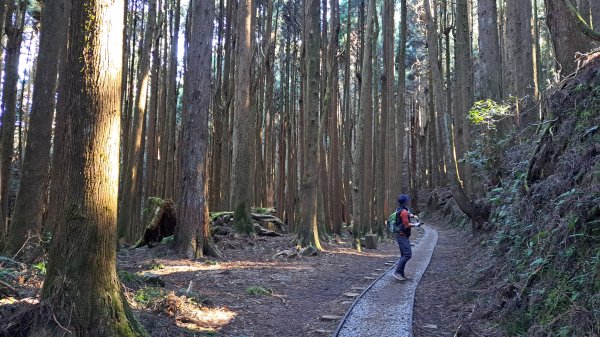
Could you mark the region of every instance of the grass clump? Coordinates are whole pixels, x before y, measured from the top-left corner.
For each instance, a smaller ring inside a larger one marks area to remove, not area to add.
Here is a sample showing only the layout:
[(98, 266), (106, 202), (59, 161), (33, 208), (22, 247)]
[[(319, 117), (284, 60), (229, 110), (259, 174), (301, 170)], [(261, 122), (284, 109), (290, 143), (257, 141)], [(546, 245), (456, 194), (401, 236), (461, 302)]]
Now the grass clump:
[(246, 294), (254, 296), (270, 296), (272, 295), (272, 291), (259, 286), (252, 286), (245, 289)]

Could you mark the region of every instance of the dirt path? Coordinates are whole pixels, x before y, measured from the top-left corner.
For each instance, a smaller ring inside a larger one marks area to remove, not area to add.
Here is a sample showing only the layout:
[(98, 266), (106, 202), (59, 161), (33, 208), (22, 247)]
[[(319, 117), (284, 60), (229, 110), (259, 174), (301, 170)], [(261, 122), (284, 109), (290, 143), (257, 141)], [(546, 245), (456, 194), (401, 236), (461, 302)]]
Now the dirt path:
[(496, 337), (496, 332), (484, 329), (488, 322), (478, 322), (472, 301), (477, 294), (470, 290), (474, 277), (469, 271), (484, 267), (476, 265), (486, 263), (483, 258), (475, 256), (477, 241), (472, 238), (468, 231), (438, 226), (438, 241), (429, 266), (422, 278), (415, 295), (413, 318), (413, 329), (414, 337), (477, 336)]

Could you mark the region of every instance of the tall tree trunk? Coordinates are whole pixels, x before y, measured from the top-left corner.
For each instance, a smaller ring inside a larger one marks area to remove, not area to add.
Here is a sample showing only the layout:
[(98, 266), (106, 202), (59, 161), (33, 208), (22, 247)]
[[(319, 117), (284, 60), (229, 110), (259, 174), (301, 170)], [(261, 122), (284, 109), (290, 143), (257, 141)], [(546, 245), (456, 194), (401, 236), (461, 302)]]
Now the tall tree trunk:
[(250, 96), (250, 74), (252, 63), (252, 56), (253, 40), (251, 34), (253, 21), (253, 0), (243, 0), (238, 4), (237, 15), (237, 33), (235, 77), (236, 82), (234, 96), (234, 113), (232, 142), (233, 142), (231, 187), (230, 194), (231, 199), (230, 204), (234, 208), (236, 224), (243, 230), (247, 232), (252, 231), (252, 225), (250, 217), (250, 212), (253, 195), (253, 191), (251, 178), (253, 174), (253, 166), (254, 141), (256, 122), (256, 115), (251, 111)]
[(235, 25), (237, 21), (233, 20), (236, 2), (232, 1), (228, 1), (226, 17), (227, 24), (225, 30), (225, 50), (222, 91), (221, 100), (223, 106), (222, 121), (224, 133), (219, 134), (222, 154), (220, 172), (220, 180), (222, 183), (220, 187), (221, 201), (220, 199), (219, 209), (230, 209), (230, 202), (231, 154), (231, 140), (230, 133), (233, 120), (230, 117), (232, 110), (234, 79), (234, 74), (235, 34)]
[(369, 34), (371, 34), (369, 44), (365, 44), (365, 48), (370, 48), (368, 71), (367, 70), (368, 77), (363, 77), (362, 85), (365, 85), (369, 92), (365, 98), (364, 112), (365, 116), (364, 131), (364, 144), (363, 179), (364, 183), (363, 194), (363, 205), (364, 209), (363, 213), (365, 217), (363, 225), (366, 225), (365, 230), (372, 234), (373, 216), (374, 183), (373, 167), (375, 162), (373, 127), (376, 123), (374, 115), (378, 113), (378, 98), (375, 94), (374, 89), (378, 80), (376, 75), (378, 71), (376, 53), (379, 28), (377, 17), (377, 9), (376, 2), (370, 3), (372, 7), (372, 22)]
[(473, 102), (473, 62), (471, 54), (471, 45), (469, 21), (469, 9), (467, 0), (457, 0), (455, 10), (455, 42), (454, 46), (455, 66), (454, 76), (455, 82), (455, 88), (458, 92), (454, 96), (454, 116), (456, 156), (457, 156), (460, 176), (465, 190), (469, 193), (473, 193), (472, 176), (471, 170), (468, 163), (463, 162), (464, 155), (468, 150), (470, 139), (468, 126), (466, 123), (466, 118)]
[(405, 92), (406, 88), (405, 69), (406, 50), (408, 26), (407, 21), (407, 0), (401, 0), (400, 4), (401, 14), (399, 25), (399, 38), (396, 64), (398, 72), (398, 80), (396, 97), (397, 101), (394, 117), (390, 121), (390, 135), (395, 135), (395, 146), (393, 154), (390, 156), (393, 164), (390, 167), (391, 185), (394, 189), (390, 192), (389, 209), (395, 209), (396, 201), (396, 196), (404, 191), (405, 186), (404, 177), (405, 170), (404, 163), (405, 139), (406, 133), (405, 118), (406, 114), (405, 107)]
[(557, 67), (563, 77), (567, 76), (576, 71), (577, 66), (575, 59), (576, 52), (585, 53), (592, 49), (592, 40), (583, 34), (578, 28), (576, 22), (571, 16), (566, 7), (561, 0), (545, 0), (546, 10), (546, 21), (550, 34), (555, 57), (556, 57)]
[[(19, 1), (18, 4), (11, 0), (7, 4), (7, 9), (5, 27), (5, 33), (7, 36), (5, 52), (6, 56), (4, 66), (4, 75), (2, 99), (2, 126), (0, 146), (0, 249), (5, 242), (7, 231), (8, 212), (9, 212), (8, 204), (10, 185), (10, 180), (12, 161), (14, 153), (14, 139), (16, 112), (17, 87), (19, 76), (19, 62), (26, 5), (25, 1)], [(14, 21), (12, 18), (14, 14)]]
[[(159, 99), (159, 89), (161, 81), (159, 77), (161, 64), (160, 51), (160, 39), (158, 33), (153, 40), (152, 61), (150, 89), (150, 95), (147, 122), (147, 132), (144, 133), (146, 137), (145, 147), (146, 159), (146, 175), (143, 182), (144, 192), (145, 197), (154, 196), (156, 187), (155, 175), (157, 158), (156, 150), (157, 126)], [(163, 12), (161, 11), (158, 16), (158, 23), (162, 22)], [(162, 27), (157, 27), (158, 31)]]
[(496, 0), (479, 0), (478, 4), (479, 44), (480, 81), (481, 83), (481, 98), (488, 98), (498, 102), (502, 99), (502, 72), (498, 28), (497, 17), (498, 19), (497, 11)]
[[(504, 84), (506, 91), (504, 96), (511, 95), (521, 98), (526, 97), (533, 97), (537, 92), (534, 79), (534, 67), (532, 29), (532, 7), (531, 0), (526, 0), (522, 1), (507, 1), (506, 4), (505, 44), (504, 42), (505, 60), (503, 69), (505, 73), (504, 78)], [(522, 112), (524, 110), (519, 106), (518, 112)]]
[(327, 60), (328, 64), (328, 76), (327, 95), (330, 99), (329, 105), (326, 107), (329, 111), (329, 115), (331, 119), (329, 125), (329, 133), (331, 141), (331, 154), (329, 159), (331, 195), (330, 202), (330, 209), (333, 233), (341, 234), (342, 226), (342, 203), (343, 199), (342, 195), (341, 166), (337, 163), (341, 163), (340, 150), (339, 124), (338, 109), (339, 104), (338, 85), (338, 61), (336, 56), (339, 51), (340, 13), (339, 4), (338, 0), (330, 0), (330, 7), (331, 13), (328, 56)]
[[(379, 189), (378, 191), (377, 204), (378, 208), (377, 213), (378, 223), (381, 225), (389, 212), (389, 206), (392, 193), (389, 189), (391, 184), (390, 175), (391, 165), (393, 161), (391, 155), (396, 151), (395, 142), (395, 129), (390, 121), (394, 119), (395, 115), (394, 92), (395, 73), (394, 60), (394, 0), (385, 0), (383, 12), (383, 54), (384, 72), (382, 78), (381, 118), (379, 137), (379, 157), (380, 157), (377, 177)], [(390, 144), (389, 139), (391, 135), (394, 141)], [(378, 234), (382, 235), (383, 231)]]
[(351, 113), (351, 92), (350, 88), (351, 70), (350, 66), (351, 62), (351, 32), (352, 28), (351, 19), (351, 2), (347, 1), (346, 28), (346, 36), (344, 56), (344, 100), (342, 112), (342, 124), (341, 141), (342, 147), (341, 152), (343, 167), (343, 199), (344, 203), (343, 212), (343, 220), (346, 224), (350, 224), (350, 204), (352, 199), (352, 195), (350, 183), (351, 179), (351, 164), (352, 160), (351, 155), (351, 129), (350, 125)]
[(319, 0), (306, 0), (304, 4), (305, 27), (304, 44), (306, 79), (304, 86), (305, 94), (303, 102), (305, 115), (304, 122), (304, 167), (302, 171), (301, 199), (303, 214), (301, 223), (298, 229), (298, 241), (302, 246), (313, 245), (316, 249), (321, 249), (317, 224), (317, 204), (319, 161), (319, 104), (320, 50), (319, 46), (320, 38), (320, 9)]
[(431, 72), (434, 96), (434, 104), (435, 108), (442, 117), (441, 126), (443, 135), (442, 141), (447, 169), (448, 177), (453, 196), (463, 212), (472, 219), (473, 223), (479, 226), (486, 219), (482, 219), (481, 215), (477, 208), (470, 202), (460, 184), (454, 168), (455, 164), (453, 157), (452, 144), (449, 122), (449, 108), (444, 106), (447, 94), (444, 89), (442, 81), (442, 75), (441, 66), (439, 60), (438, 37), (436, 19), (436, 0), (425, 0), (425, 16), (427, 29), (428, 59), (431, 68)]
[(131, 241), (133, 238), (131, 228), (134, 226), (133, 221), (135, 209), (140, 200), (137, 200), (138, 175), (142, 174), (142, 162), (139, 161), (140, 152), (143, 152), (142, 141), (143, 136), (142, 129), (146, 114), (146, 102), (150, 65), (150, 55), (156, 23), (157, 0), (149, 0), (148, 5), (148, 15), (147, 24), (145, 30), (143, 46), (140, 55), (138, 74), (138, 83), (136, 88), (136, 92), (133, 118), (130, 133), (129, 143), (125, 148), (127, 152), (127, 160), (124, 166), (125, 168), (124, 178), (121, 202), (118, 218), (118, 236), (120, 240), (124, 240)]
[[(2, 1), (0, 4), (0, 42), (3, 46), (4, 44), (4, 34), (5, 20), (7, 8), (7, 1)], [(3, 60), (4, 53), (0, 51), (0, 67), (4, 68), (3, 67)]]
[(122, 1), (73, 1), (70, 18), (68, 62), (65, 82), (68, 88), (65, 93), (66, 119), (70, 125), (66, 130), (65, 144), (68, 148), (61, 166), (66, 177), (62, 192), (67, 198), (61, 205), (50, 249), (47, 272), (42, 293), (42, 305), (48, 307), (51, 315), (42, 315), (34, 322), (30, 332), (36, 336), (62, 336), (67, 328), (73, 336), (148, 336), (135, 319), (121, 291), (116, 271), (116, 230), (119, 151), (120, 97), (122, 50), (120, 45), (123, 21)]
[(191, 8), (192, 24), (188, 26), (193, 30), (187, 35), (191, 38), (187, 55), (187, 63), (188, 70), (185, 74), (182, 126), (182, 140), (181, 147), (182, 155), (181, 180), (179, 181), (180, 195), (178, 223), (175, 235), (175, 246), (178, 251), (190, 258), (197, 258), (206, 254), (213, 255), (219, 255), (211, 240), (206, 190), (206, 160), (209, 134), (208, 125), (210, 101), (212, 40), (213, 32), (213, 23), (215, 11), (213, 1), (193, 0)]
[(353, 156), (353, 177), (352, 181), (353, 185), (353, 195), (352, 199), (353, 207), (353, 247), (360, 251), (360, 238), (362, 229), (370, 219), (367, 206), (368, 200), (366, 200), (370, 194), (367, 189), (373, 186), (366, 186), (365, 175), (365, 168), (366, 154), (371, 152), (368, 146), (367, 139), (367, 125), (366, 120), (372, 112), (371, 82), (372, 80), (372, 43), (375, 0), (369, 0), (367, 11), (367, 15), (365, 33), (365, 45), (363, 49), (360, 95), (360, 106), (358, 116), (358, 121), (356, 131), (356, 141)]
[(16, 253), (26, 241), (28, 233), (35, 234), (39, 233), (42, 225), (42, 217), (44, 210), (46, 182), (50, 165), (50, 155), (52, 124), (55, 106), (55, 98), (59, 61), (66, 42), (65, 36), (62, 32), (66, 30), (66, 17), (64, 1), (57, 0), (46, 3), (42, 11), (40, 40), (38, 62), (40, 66), (36, 72), (32, 107), (27, 141), (26, 145), (20, 185), (16, 200), (13, 220), (11, 226), (8, 252), (12, 255)]

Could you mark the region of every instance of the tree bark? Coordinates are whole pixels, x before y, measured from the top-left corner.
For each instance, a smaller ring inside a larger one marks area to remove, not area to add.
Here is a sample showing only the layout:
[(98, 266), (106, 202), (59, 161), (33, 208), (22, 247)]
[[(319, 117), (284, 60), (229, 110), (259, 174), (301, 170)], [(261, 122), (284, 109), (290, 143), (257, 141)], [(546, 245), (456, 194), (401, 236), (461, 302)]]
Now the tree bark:
[(353, 192), (352, 197), (353, 209), (352, 213), (353, 223), (353, 247), (359, 251), (361, 250), (360, 242), (360, 238), (362, 230), (369, 220), (369, 214), (366, 205), (369, 202), (365, 200), (370, 194), (365, 189), (372, 187), (365, 184), (365, 167), (366, 153), (371, 153), (370, 149), (367, 149), (366, 124), (367, 115), (372, 113), (371, 106), (372, 102), (370, 81), (372, 80), (372, 44), (374, 13), (374, 0), (369, 0), (367, 12), (366, 26), (364, 36), (365, 41), (363, 51), (361, 75), (362, 82), (360, 88), (360, 106), (358, 114), (358, 121), (356, 129), (356, 139), (353, 156), (353, 170), (352, 174)]
[(455, 8), (455, 42), (454, 46), (455, 68), (454, 74), (456, 95), (454, 101), (454, 123), (456, 154), (459, 168), (460, 178), (467, 193), (473, 193), (472, 180), (472, 174), (469, 164), (459, 160), (464, 159), (464, 154), (468, 151), (470, 140), (470, 135), (466, 119), (473, 102), (473, 85), (474, 81), (473, 76), (473, 62), (471, 52), (471, 45), (469, 21), (469, 9), (467, 0), (457, 0)]
[(398, 44), (398, 49), (396, 62), (398, 73), (398, 80), (396, 97), (397, 101), (394, 117), (390, 121), (390, 134), (395, 134), (394, 151), (391, 157), (393, 165), (390, 166), (391, 184), (393, 189), (390, 195), (389, 206), (391, 210), (395, 210), (397, 195), (403, 192), (405, 187), (404, 176), (405, 171), (404, 162), (406, 129), (405, 122), (406, 111), (405, 104), (406, 79), (405, 74), (406, 48), (408, 32), (407, 15), (407, 0), (401, 0), (400, 5), (401, 15), (400, 13), (399, 32), (400, 36)]
[(496, 0), (479, 0), (478, 4), (479, 44), (479, 61), (480, 65), (481, 99), (488, 98), (498, 102), (502, 99), (502, 71), (497, 19), (498, 19)]
[(446, 170), (453, 196), (461, 209), (468, 216), (479, 226), (483, 220), (474, 205), (470, 202), (460, 184), (454, 168), (455, 164), (453, 157), (451, 135), (449, 127), (449, 110), (444, 104), (447, 93), (444, 89), (442, 81), (442, 73), (439, 58), (437, 25), (435, 20), (436, 16), (436, 0), (425, 0), (425, 15), (427, 30), (428, 54), (429, 65), (431, 69), (432, 82), (434, 95), (434, 107), (442, 117), (441, 126), (443, 137), (442, 136), (443, 151), (447, 168)]
[(576, 53), (585, 53), (592, 49), (592, 40), (579, 30), (577, 26), (577, 22), (570, 14), (568, 9), (565, 5), (562, 0), (545, 0), (546, 10), (546, 21), (550, 34), (555, 57), (556, 57), (557, 69), (564, 78), (577, 70), (577, 66), (575, 58)]
[(181, 180), (179, 181), (180, 195), (178, 223), (175, 234), (175, 246), (178, 251), (191, 259), (201, 257), (205, 255), (218, 255), (211, 239), (206, 190), (207, 185), (205, 169), (209, 134), (208, 125), (210, 101), (212, 40), (215, 9), (213, 1), (194, 0), (191, 9), (191, 29), (187, 62), (188, 70), (185, 74), (182, 126), (182, 140), (181, 147), (182, 155)]
[(590, 7), (592, 24), (591, 26), (594, 30), (599, 31), (600, 29), (600, 2), (598, 1), (590, 1)]
[[(157, 146), (157, 125), (159, 101), (159, 89), (161, 81), (159, 76), (161, 64), (160, 51), (160, 35), (159, 34), (153, 39), (152, 62), (150, 84), (150, 95), (147, 118), (147, 132), (144, 133), (146, 137), (145, 145), (146, 161), (146, 174), (143, 181), (144, 193), (142, 200), (145, 200), (147, 197), (156, 196), (155, 190), (157, 185), (155, 179), (157, 156), (156, 150)], [(157, 21), (162, 24), (163, 16), (163, 12), (160, 10)], [(163, 28), (157, 27), (157, 31)]]
[(305, 115), (304, 138), (304, 167), (302, 171), (301, 199), (303, 214), (301, 223), (298, 229), (298, 241), (303, 246), (312, 245), (321, 251), (317, 220), (317, 204), (319, 161), (319, 106), (320, 50), (319, 46), (320, 38), (320, 7), (319, 0), (306, 0), (304, 4), (305, 28), (304, 44), (306, 79), (304, 86), (305, 94), (303, 102)]
[[(383, 12), (383, 54), (384, 72), (382, 76), (382, 86), (381, 109), (379, 140), (379, 165), (378, 169), (379, 173), (376, 176), (378, 189), (377, 204), (378, 207), (377, 212), (378, 223), (382, 224), (384, 219), (386, 219), (389, 212), (389, 202), (391, 191), (389, 191), (390, 183), (390, 166), (393, 161), (390, 156), (396, 150), (395, 146), (395, 136), (393, 124), (388, 121), (395, 116), (394, 89), (395, 76), (394, 57), (394, 0), (385, 0)], [(392, 135), (394, 141), (390, 144), (388, 135)], [(384, 235), (383, 230), (377, 234)]]
[[(5, 20), (7, 8), (6, 1), (2, 1), (0, 4), (0, 44), (4, 45), (4, 34)], [(0, 51), (0, 67), (3, 67), (3, 60), (4, 53)]]
[(33, 322), (30, 334), (37, 336), (63, 336), (66, 328), (75, 336), (121, 337), (148, 336), (135, 319), (121, 291), (116, 271), (116, 231), (119, 152), (120, 96), (122, 49), (120, 45), (123, 21), (122, 1), (108, 0), (94, 2), (73, 0), (69, 33), (69, 51), (67, 55), (65, 105), (68, 125), (65, 136), (66, 155), (61, 164), (65, 177), (62, 194), (66, 195), (66, 202), (62, 203), (50, 248), (47, 272), (42, 293), (42, 308), (47, 308), (50, 313)]
[[(7, 36), (5, 52), (4, 69), (4, 76), (2, 98), (2, 114), (1, 118), (2, 124), (0, 147), (0, 249), (5, 242), (7, 231), (7, 223), (9, 216), (8, 200), (9, 198), (11, 168), (14, 154), (14, 139), (16, 112), (17, 87), (19, 76), (19, 63), (26, 3), (20, 0), (18, 4), (11, 0), (7, 2), (7, 8), (5, 26), (5, 33)], [(14, 21), (12, 18), (14, 14)]]
[(33, 103), (29, 122), (28, 139), (26, 143), (20, 185), (15, 204), (14, 215), (11, 227), (8, 251), (11, 255), (16, 253), (26, 241), (28, 233), (37, 234), (41, 230), (45, 199), (45, 190), (50, 164), (50, 154), (52, 127), (55, 105), (55, 95), (57, 88), (57, 80), (59, 61), (66, 42), (65, 36), (62, 32), (66, 30), (66, 17), (64, 0), (48, 1), (43, 8), (41, 20), (41, 29), (38, 62), (39, 66), (35, 78), (33, 97)]
[(142, 131), (146, 113), (146, 102), (150, 65), (150, 55), (156, 23), (157, 0), (149, 0), (148, 5), (148, 18), (144, 36), (143, 45), (140, 55), (138, 74), (138, 84), (136, 88), (136, 101), (134, 107), (134, 111), (130, 134), (129, 144), (125, 145), (123, 150), (128, 152), (125, 167), (124, 179), (121, 202), (118, 218), (118, 235), (120, 240), (133, 241), (135, 237), (132, 232), (134, 214), (136, 205), (141, 201), (137, 199), (138, 177), (142, 172), (142, 164), (139, 160), (139, 153), (143, 152), (142, 141), (143, 134)]
[(235, 209), (235, 221), (240, 230), (248, 232), (252, 230), (251, 221), (249, 216), (253, 195), (252, 181), (254, 164), (253, 156), (254, 152), (256, 120), (255, 114), (251, 111), (250, 94), (253, 40), (251, 34), (253, 21), (253, 0), (243, 0), (238, 4), (237, 15), (237, 33), (235, 78), (233, 131), (232, 140), (233, 145), (232, 158), (231, 186), (230, 195), (231, 199), (230, 204)]

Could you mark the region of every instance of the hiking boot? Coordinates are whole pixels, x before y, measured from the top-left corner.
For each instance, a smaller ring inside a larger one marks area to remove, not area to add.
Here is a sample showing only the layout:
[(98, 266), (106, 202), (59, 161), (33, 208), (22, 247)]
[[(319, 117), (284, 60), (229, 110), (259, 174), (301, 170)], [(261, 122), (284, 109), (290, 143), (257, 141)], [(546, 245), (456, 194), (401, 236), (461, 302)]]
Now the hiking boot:
[(401, 281), (405, 281), (406, 279), (406, 278), (399, 274), (400, 273), (394, 272), (393, 275), (397, 280)]

